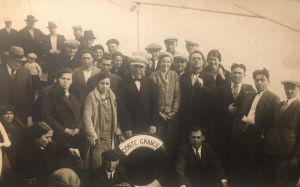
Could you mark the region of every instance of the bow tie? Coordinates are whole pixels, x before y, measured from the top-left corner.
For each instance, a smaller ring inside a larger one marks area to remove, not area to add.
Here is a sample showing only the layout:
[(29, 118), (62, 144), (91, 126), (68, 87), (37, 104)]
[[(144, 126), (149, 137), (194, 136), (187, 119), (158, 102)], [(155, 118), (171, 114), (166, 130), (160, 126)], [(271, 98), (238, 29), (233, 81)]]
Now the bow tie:
[(141, 82), (141, 77), (139, 78), (134, 78), (134, 81), (138, 81)]

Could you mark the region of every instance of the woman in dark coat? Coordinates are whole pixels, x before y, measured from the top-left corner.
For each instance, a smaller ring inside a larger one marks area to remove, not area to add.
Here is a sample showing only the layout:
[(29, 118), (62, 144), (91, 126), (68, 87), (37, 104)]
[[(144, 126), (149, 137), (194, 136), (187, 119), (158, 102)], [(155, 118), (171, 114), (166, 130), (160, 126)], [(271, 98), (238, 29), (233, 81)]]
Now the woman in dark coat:
[[(21, 186), (26, 186), (26, 181), (34, 181), (35, 186), (43, 186), (46, 184), (51, 173), (60, 168), (69, 166), (65, 159), (70, 158), (68, 161), (75, 161), (74, 157), (75, 158), (80, 158), (78, 149), (63, 147), (52, 142), (53, 130), (49, 125), (44, 122), (38, 122), (28, 128), (26, 133), (26, 138), (22, 147), (17, 150), (15, 171), (19, 179), (22, 179), (18, 185)], [(73, 155), (73, 157), (70, 156)]]

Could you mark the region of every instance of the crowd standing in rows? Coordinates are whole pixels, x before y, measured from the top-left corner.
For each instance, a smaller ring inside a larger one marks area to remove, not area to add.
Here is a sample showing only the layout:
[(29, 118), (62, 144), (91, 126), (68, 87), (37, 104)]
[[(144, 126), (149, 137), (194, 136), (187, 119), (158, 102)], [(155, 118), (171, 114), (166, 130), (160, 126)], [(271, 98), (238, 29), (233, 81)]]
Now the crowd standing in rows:
[[(0, 53), (1, 57), (0, 74), (0, 132), (1, 136), (0, 153), (1, 171), (0, 186), (101, 186), (105, 187), (148, 186), (152, 185), (190, 187), (228, 186), (239, 187), (243, 186), (280, 187), (296, 186), (299, 177), (300, 139), (300, 101), (298, 97), (300, 86), (299, 80), (283, 80), (282, 84), (287, 98), (280, 103), (279, 97), (268, 89), (271, 78), (270, 73), (267, 69), (260, 67), (252, 73), (255, 87), (243, 83), (246, 73), (246, 66), (241, 63), (233, 63), (229, 72), (222, 65), (222, 56), (219, 50), (213, 48), (206, 56), (198, 49), (199, 45), (195, 41), (186, 40), (187, 57), (176, 50), (178, 38), (170, 36), (164, 40), (166, 51), (159, 44), (151, 43), (145, 47), (145, 52), (138, 51), (129, 57), (120, 52), (120, 42), (116, 39), (109, 39), (106, 43), (108, 51), (101, 44), (94, 44), (95, 37), (92, 30), (84, 30), (79, 24), (73, 27), (74, 39), (67, 39), (56, 31), (57, 27), (56, 22), (48, 22), (49, 35), (45, 34), (35, 26), (36, 18), (29, 14), (25, 20), (26, 26), (18, 32), (12, 28), (12, 20), (6, 19), (4, 29), (0, 30)], [(164, 144), (158, 151), (143, 149), (127, 158), (118, 149), (119, 144), (138, 134), (147, 134), (161, 139)], [(33, 120), (33, 125), (28, 123), (28, 119)]]

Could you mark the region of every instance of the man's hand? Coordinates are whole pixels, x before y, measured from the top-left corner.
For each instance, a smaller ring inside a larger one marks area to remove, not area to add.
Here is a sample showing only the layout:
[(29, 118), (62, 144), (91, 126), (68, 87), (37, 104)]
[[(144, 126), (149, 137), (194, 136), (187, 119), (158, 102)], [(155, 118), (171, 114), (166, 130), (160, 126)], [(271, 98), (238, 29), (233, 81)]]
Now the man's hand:
[(73, 129), (73, 136), (79, 134), (80, 130), (78, 128), (74, 128), (76, 129)]
[(203, 85), (203, 80), (199, 77), (198, 76), (195, 82), (195, 83), (199, 82), (198, 83), (200, 86), (201, 88)]
[(160, 117), (164, 120), (166, 121), (170, 119), (169, 116), (168, 116), (165, 114), (161, 112), (159, 112)]
[(254, 120), (251, 119), (244, 115), (242, 118), (242, 121), (248, 125), (253, 125), (254, 124)]
[(72, 129), (66, 128), (64, 132), (67, 136), (73, 136), (73, 130)]
[(227, 179), (221, 179), (221, 186), (224, 187), (228, 187), (228, 183)]
[(229, 105), (228, 108), (229, 113), (234, 114), (236, 113), (237, 109), (238, 108), (234, 106), (234, 103), (233, 103)]
[(167, 115), (169, 119), (173, 119), (175, 117), (176, 113), (175, 112), (171, 112)]
[(69, 152), (74, 156), (77, 158), (80, 158), (80, 153), (78, 149), (74, 148), (69, 148)]
[(128, 130), (126, 131), (125, 132), (125, 138), (128, 139), (132, 137), (133, 135), (132, 130)]

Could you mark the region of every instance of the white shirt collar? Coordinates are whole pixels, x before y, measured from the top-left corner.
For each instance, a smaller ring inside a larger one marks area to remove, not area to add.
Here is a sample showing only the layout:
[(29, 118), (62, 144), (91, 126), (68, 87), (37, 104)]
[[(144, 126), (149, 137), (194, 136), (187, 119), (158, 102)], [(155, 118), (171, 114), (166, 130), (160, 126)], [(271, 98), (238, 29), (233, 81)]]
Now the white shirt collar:
[(11, 75), (12, 69), (7, 63), (6, 65), (9, 75)]

